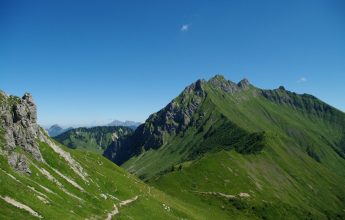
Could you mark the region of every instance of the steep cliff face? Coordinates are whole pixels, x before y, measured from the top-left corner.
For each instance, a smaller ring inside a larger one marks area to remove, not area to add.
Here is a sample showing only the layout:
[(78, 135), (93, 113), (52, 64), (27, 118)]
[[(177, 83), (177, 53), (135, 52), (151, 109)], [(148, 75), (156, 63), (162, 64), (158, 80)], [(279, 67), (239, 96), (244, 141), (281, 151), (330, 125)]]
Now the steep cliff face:
[(17, 170), (30, 173), (30, 169), (28, 167), (25, 152), (31, 155), (36, 160), (43, 161), (42, 156), (36, 142), (36, 140), (39, 136), (41, 132), (37, 123), (37, 109), (32, 97), (28, 92), (21, 98), (6, 95), (3, 91), (0, 94), (0, 128), (4, 141), (4, 146), (2, 146), (1, 153), (7, 155), (9, 164)]
[(178, 134), (186, 129), (191, 121), (193, 115), (200, 105), (204, 99), (206, 95), (202, 87), (203, 82), (200, 80), (185, 88), (185, 89), (178, 97), (168, 104), (165, 108), (160, 111), (156, 113), (151, 115), (144, 125), (139, 126), (135, 133), (142, 137), (137, 144), (145, 147), (145, 149), (152, 148), (157, 148), (166, 142), (163, 134), (175, 135), (173, 134)]

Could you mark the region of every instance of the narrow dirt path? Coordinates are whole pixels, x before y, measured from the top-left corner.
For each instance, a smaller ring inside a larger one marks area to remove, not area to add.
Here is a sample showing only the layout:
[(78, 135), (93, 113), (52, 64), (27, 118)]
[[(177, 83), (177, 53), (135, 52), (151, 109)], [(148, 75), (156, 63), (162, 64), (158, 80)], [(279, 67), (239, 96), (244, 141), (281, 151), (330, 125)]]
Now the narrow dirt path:
[[(107, 218), (104, 220), (111, 220), (113, 216), (114, 216), (118, 214), (119, 214), (119, 210), (118, 208), (114, 203), (114, 206), (112, 207), (114, 207), (112, 211), (107, 214)], [(119, 204), (120, 207), (128, 205), (133, 202), (137, 200), (138, 198), (138, 196), (133, 196), (135, 197), (125, 200), (121, 201)]]
[(125, 200), (121, 202), (120, 203), (120, 207), (123, 206), (127, 205), (137, 200), (138, 198), (138, 196), (136, 196), (130, 199), (126, 200)]
[(119, 212), (119, 211), (116, 205), (114, 203), (114, 207), (113, 211), (107, 214), (107, 218), (104, 220), (111, 220), (113, 216), (117, 215)]
[(205, 195), (212, 195), (224, 197), (228, 199), (236, 198), (237, 196), (241, 198), (248, 198), (251, 196), (247, 193), (241, 192), (236, 196), (237, 195), (232, 195), (226, 194), (219, 192), (211, 192), (195, 191), (190, 191), (192, 192)]

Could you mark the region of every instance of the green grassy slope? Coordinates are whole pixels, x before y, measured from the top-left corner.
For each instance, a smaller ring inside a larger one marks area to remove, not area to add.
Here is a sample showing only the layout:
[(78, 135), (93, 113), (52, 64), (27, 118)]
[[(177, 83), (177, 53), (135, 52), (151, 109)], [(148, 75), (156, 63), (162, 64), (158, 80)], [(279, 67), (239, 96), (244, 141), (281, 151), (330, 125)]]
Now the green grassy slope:
[[(151, 184), (167, 193), (188, 203), (199, 204), (206, 203), (216, 212), (226, 212), (229, 217), (257, 219), (344, 219), (344, 196), (343, 179), (321, 166), (316, 164), (311, 160), (306, 162), (306, 170), (318, 169), (318, 172), (307, 172), (298, 168), (299, 164), (293, 165), (282, 162), (278, 163), (278, 159), (270, 157), (269, 152), (264, 152), (260, 155), (245, 155), (232, 151), (221, 151), (216, 153), (208, 154), (202, 158), (186, 164), (182, 164), (181, 170), (177, 167), (174, 171), (150, 180)], [(241, 194), (249, 195), (241, 197)]]
[(130, 128), (122, 126), (97, 126), (99, 127), (85, 128), (78, 128), (70, 130), (64, 133), (54, 137), (54, 139), (66, 146), (73, 149), (77, 149), (90, 151), (102, 154), (105, 149), (113, 142), (119, 138), (133, 133), (133, 130)]
[[(114, 210), (115, 204), (120, 212), (113, 217), (117, 219), (203, 219), (199, 211), (188, 204), (180, 201), (159, 191), (154, 188), (147, 185), (125, 171), (100, 155), (90, 152), (76, 151), (63, 146), (59, 146), (65, 153), (69, 153), (73, 159), (82, 166), (83, 170), (87, 175), (85, 180), (74, 171), (66, 160), (58, 154), (46, 143), (40, 142), (39, 147), (45, 162), (41, 162), (31, 159), (31, 175), (23, 174), (16, 172), (8, 165), (6, 157), (0, 154), (0, 219), (37, 219), (37, 217), (30, 215), (28, 211), (18, 208), (6, 202), (3, 198), (8, 197), (16, 201), (29, 207), (45, 219), (105, 219), (108, 213)], [(136, 200), (121, 206), (121, 202), (131, 199), (137, 198)], [(28, 154), (22, 152), (29, 158), (32, 157)], [(50, 178), (43, 174), (49, 173)], [(1, 140), (1, 144), (5, 143)], [(19, 147), (17, 151), (21, 151)]]
[[(280, 89), (272, 91), (264, 91), (251, 86), (238, 92), (230, 93), (206, 82), (201, 85), (205, 95), (201, 103), (191, 117), (187, 128), (177, 133), (163, 132), (162, 146), (148, 147), (133, 156), (123, 164), (124, 168), (170, 194), (188, 203), (203, 205), (208, 204), (217, 212), (226, 212), (228, 216), (234, 216), (248, 218), (262, 218), (277, 219), (294, 218), (340, 219), (345, 217), (345, 187), (345, 162), (344, 158), (345, 114), (308, 95), (299, 95)], [(172, 102), (181, 103), (181, 99), (187, 99), (181, 95)], [(223, 197), (219, 193), (234, 195), (235, 198)], [(147, 125), (157, 126), (157, 121), (148, 121)], [(239, 196), (240, 192), (249, 194), (249, 198)], [(188, 99), (192, 101), (194, 94), (189, 94)]]

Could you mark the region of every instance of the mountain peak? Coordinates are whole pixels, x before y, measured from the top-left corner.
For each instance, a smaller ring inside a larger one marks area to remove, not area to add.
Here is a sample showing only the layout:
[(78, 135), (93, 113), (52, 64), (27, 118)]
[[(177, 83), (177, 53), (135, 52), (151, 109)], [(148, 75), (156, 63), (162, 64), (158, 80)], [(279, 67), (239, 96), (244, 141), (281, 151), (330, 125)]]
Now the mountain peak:
[(249, 87), (250, 85), (250, 83), (248, 79), (245, 78), (243, 79), (237, 84), (240, 88), (244, 89)]
[(32, 99), (32, 95), (30, 93), (26, 92), (26, 94), (25, 92), (22, 98), (23, 99)]
[(248, 80), (246, 79), (241, 80), (238, 84), (226, 79), (224, 76), (218, 74), (208, 80), (208, 83), (212, 86), (216, 88), (219, 88), (224, 91), (228, 93), (231, 93), (240, 91), (249, 87), (250, 84)]
[(200, 95), (202, 95), (204, 90), (203, 89), (203, 83), (205, 83), (205, 80), (201, 79), (198, 80), (185, 88), (183, 92), (185, 94), (189, 94), (195, 92)]
[(61, 128), (61, 126), (57, 124), (53, 124), (50, 128), (55, 128), (56, 127)]
[(218, 74), (214, 75), (211, 79), (210, 77), (209, 82), (216, 81), (226, 81), (226, 80), (224, 76), (220, 74)]
[(279, 86), (279, 88), (277, 89), (282, 90), (286, 90), (284, 86)]
[(59, 135), (72, 129), (74, 128), (70, 127), (65, 129), (60, 126), (61, 125), (55, 124), (50, 127), (51, 128), (46, 129), (50, 137), (55, 137)]

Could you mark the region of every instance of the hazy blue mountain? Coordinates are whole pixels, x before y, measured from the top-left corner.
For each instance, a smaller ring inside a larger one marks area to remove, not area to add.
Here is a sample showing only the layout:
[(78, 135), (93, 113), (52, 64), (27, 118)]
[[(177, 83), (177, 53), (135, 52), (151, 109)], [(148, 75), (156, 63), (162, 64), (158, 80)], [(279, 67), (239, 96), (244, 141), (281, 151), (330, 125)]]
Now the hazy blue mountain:
[(72, 129), (73, 129), (73, 127), (69, 127), (65, 129), (58, 125), (59, 124), (55, 124), (50, 127), (51, 128), (46, 129), (50, 137), (54, 137), (59, 135), (63, 133)]
[(115, 120), (110, 123), (106, 125), (109, 126), (122, 126), (129, 127), (133, 129), (135, 129), (142, 123), (138, 122), (130, 121), (127, 120), (123, 122), (124, 121)]

